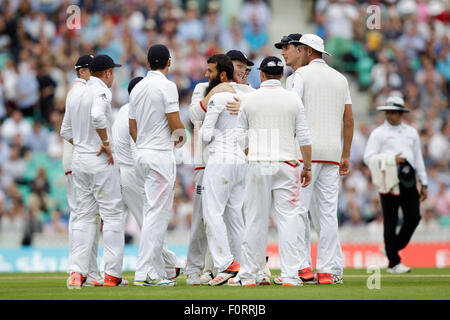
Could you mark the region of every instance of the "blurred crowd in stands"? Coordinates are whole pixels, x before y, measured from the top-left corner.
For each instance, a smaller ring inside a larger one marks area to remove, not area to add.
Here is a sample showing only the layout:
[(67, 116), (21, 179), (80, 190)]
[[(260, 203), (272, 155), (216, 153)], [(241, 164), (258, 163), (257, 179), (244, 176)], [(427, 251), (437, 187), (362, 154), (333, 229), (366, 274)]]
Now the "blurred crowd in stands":
[[(30, 244), (33, 232), (65, 234), (69, 214), (65, 193), (65, 178), (61, 163), (62, 143), (59, 131), (64, 111), (65, 96), (76, 76), (73, 65), (81, 54), (107, 54), (124, 66), (116, 70), (113, 88), (113, 107), (116, 111), (128, 101), (127, 85), (131, 78), (146, 75), (146, 56), (149, 45), (163, 43), (170, 47), (172, 62), (169, 78), (177, 84), (180, 98), (180, 114), (187, 128), (192, 131), (188, 110), (192, 91), (196, 84), (205, 80), (206, 58), (215, 53), (224, 53), (231, 49), (242, 50), (257, 66), (265, 56), (278, 53), (269, 39), (268, 28), (273, 12), (265, 0), (243, 0), (236, 14), (226, 15), (222, 7), (228, 1), (196, 0), (127, 0), (121, 1), (71, 0), (5, 0), (0, 2), (0, 233), (24, 233), (23, 244)], [(357, 122), (352, 151), (352, 174), (342, 180), (339, 213), (340, 226), (354, 226), (380, 221), (381, 214), (377, 191), (371, 183), (369, 171), (362, 161), (365, 143), (371, 130), (383, 121), (382, 115), (373, 111), (391, 94), (402, 94), (412, 112), (404, 120), (420, 130), (429, 176), (429, 200), (423, 204), (423, 214), (441, 224), (450, 224), (450, 141), (449, 109), (450, 81), (450, 28), (449, 6), (442, 0), (393, 0), (373, 1), (351, 0), (312, 0), (311, 22), (316, 24), (316, 33), (326, 39), (326, 45), (333, 55), (329, 62), (352, 78), (362, 90), (371, 92), (368, 121)], [(179, 160), (173, 218), (169, 230), (189, 231), (192, 212), (193, 168), (191, 153), (187, 144), (177, 155)], [(369, 5), (379, 6), (381, 17), (379, 29), (370, 29), (366, 26)], [(130, 242), (139, 231), (131, 217), (127, 224), (127, 238)], [(255, 66), (249, 77), (250, 85), (259, 88), (259, 73)], [(76, 12), (66, 10), (72, 3), (80, 7), (78, 26)]]

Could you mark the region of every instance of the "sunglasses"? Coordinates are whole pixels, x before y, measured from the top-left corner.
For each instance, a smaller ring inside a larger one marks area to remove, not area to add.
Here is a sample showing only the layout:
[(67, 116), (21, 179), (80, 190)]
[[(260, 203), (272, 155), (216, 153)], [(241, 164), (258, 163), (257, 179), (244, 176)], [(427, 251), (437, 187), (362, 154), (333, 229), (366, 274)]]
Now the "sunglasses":
[(295, 43), (299, 43), (299, 40), (295, 40), (291, 38), (288, 36), (283, 36), (281, 40), (282, 43), (285, 44)]

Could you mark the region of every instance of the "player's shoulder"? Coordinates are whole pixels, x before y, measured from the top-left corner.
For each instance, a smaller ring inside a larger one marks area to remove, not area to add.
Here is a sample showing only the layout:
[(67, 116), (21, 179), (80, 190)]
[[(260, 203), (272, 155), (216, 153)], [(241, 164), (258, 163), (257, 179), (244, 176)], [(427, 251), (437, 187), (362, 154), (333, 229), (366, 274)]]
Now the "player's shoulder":
[(213, 102), (217, 105), (221, 105), (225, 104), (230, 100), (233, 98), (233, 93), (225, 91), (221, 92), (219, 92), (212, 95), (209, 101), (208, 105), (212, 104), (210, 103)]
[(194, 88), (194, 91), (201, 91), (206, 90), (207, 86), (208, 88), (209, 83), (207, 82), (200, 82), (196, 84)]

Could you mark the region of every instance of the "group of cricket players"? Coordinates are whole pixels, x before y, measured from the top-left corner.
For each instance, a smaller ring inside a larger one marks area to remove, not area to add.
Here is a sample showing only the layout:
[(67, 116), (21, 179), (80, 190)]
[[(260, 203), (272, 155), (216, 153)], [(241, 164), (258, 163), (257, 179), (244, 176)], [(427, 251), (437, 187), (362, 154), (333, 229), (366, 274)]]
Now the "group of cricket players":
[[(172, 212), (176, 174), (175, 148), (182, 148), (187, 141), (187, 133), (179, 115), (179, 99), (176, 84), (167, 78), (171, 64), (170, 50), (162, 44), (150, 46), (147, 57), (148, 75), (132, 79), (128, 85), (129, 101), (114, 116), (111, 106), (114, 69), (121, 67), (106, 55), (86, 55), (79, 58), (75, 66), (77, 78), (66, 99), (66, 108), (60, 134), (65, 139), (63, 161), (68, 184), (67, 194), (70, 210), (69, 233), (69, 276), (67, 286), (71, 289), (86, 286), (126, 286), (130, 283), (123, 278), (124, 229), (127, 217), (130, 212), (141, 229), (134, 281), (135, 286), (175, 286), (178, 275), (182, 272), (186, 275), (186, 285), (204, 285), (255, 286), (272, 284), (266, 249), (271, 216), (277, 227), (281, 273), (272, 283), (284, 286), (300, 286), (304, 284), (343, 284), (343, 256), (338, 237), (337, 205), (340, 176), (348, 174), (353, 128), (352, 106), (347, 79), (323, 60), (324, 42), (318, 35), (294, 33), (284, 37), (274, 45), (281, 53), (285, 62), (274, 56), (267, 56), (258, 67), (261, 83), (259, 90), (253, 88), (246, 80), (254, 64), (243, 52), (232, 50), (224, 54), (215, 54), (207, 58), (206, 82), (197, 84), (192, 95), (189, 114), (194, 127), (195, 158), (193, 211), (187, 260), (182, 262), (166, 245), (165, 236)], [(316, 272), (312, 269), (311, 250), (311, 228), (318, 233)], [(100, 272), (97, 260), (100, 232), (103, 240), (103, 252)], [(294, 71), (286, 80), (286, 88), (282, 84), (286, 64)]]

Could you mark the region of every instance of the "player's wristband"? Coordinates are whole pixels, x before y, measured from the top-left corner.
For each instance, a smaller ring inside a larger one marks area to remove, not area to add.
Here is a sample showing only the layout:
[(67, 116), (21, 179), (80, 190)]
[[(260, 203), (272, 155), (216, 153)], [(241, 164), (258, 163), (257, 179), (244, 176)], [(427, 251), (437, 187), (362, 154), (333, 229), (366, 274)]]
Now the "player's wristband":
[(102, 141), (103, 145), (108, 144), (109, 144), (109, 140), (106, 140)]
[(303, 170), (306, 171), (311, 171), (311, 168), (309, 168), (303, 167)]

